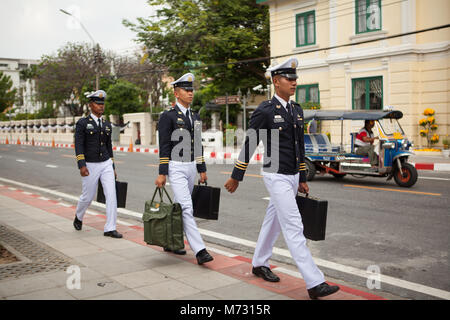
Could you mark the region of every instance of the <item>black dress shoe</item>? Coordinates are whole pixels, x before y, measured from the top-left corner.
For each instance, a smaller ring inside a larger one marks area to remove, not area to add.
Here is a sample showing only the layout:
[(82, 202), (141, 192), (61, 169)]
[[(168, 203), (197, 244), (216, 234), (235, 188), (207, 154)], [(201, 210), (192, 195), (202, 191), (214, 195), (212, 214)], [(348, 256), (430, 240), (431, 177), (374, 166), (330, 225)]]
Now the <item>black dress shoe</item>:
[(321, 284), (308, 290), (309, 297), (314, 300), (315, 300), (320, 297), (324, 297), (332, 294), (336, 292), (340, 289), (338, 286), (330, 286), (325, 282)]
[(185, 255), (186, 254), (186, 250), (182, 249), (178, 250), (172, 250), (168, 248), (164, 248), (164, 251), (167, 252), (171, 252), (175, 254), (181, 255)]
[(82, 221), (79, 220), (75, 214), (75, 218), (73, 224), (75, 229), (79, 231), (80, 230), (82, 229)]
[(196, 256), (198, 264), (201, 265), (204, 263), (208, 262), (213, 260), (213, 257), (205, 250), (207, 249), (203, 249), (197, 253)]
[(104, 236), (109, 236), (115, 238), (122, 238), (122, 234), (119, 233), (115, 230), (112, 231), (104, 232)]
[(270, 268), (263, 266), (259, 266), (261, 267), (253, 267), (252, 269), (252, 273), (257, 276), (260, 277), (261, 277), (265, 280), (271, 282), (279, 282), (280, 280), (280, 278), (271, 271)]

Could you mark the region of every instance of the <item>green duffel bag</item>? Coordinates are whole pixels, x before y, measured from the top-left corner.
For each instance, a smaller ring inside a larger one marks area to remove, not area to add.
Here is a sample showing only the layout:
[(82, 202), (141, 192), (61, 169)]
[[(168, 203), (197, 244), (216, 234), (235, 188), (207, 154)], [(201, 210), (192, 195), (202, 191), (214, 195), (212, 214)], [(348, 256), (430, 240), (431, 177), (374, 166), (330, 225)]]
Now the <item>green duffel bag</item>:
[[(183, 228), (182, 209), (180, 203), (173, 203), (165, 188), (158, 188), (157, 186), (154, 193), (151, 201), (145, 201), (145, 211), (143, 215), (144, 229), (144, 240), (147, 244), (160, 246), (172, 250), (180, 250), (184, 248)], [(162, 199), (163, 198), (162, 191), (164, 191), (171, 204), (164, 203)], [(156, 194), (159, 190), (160, 202), (154, 201)]]

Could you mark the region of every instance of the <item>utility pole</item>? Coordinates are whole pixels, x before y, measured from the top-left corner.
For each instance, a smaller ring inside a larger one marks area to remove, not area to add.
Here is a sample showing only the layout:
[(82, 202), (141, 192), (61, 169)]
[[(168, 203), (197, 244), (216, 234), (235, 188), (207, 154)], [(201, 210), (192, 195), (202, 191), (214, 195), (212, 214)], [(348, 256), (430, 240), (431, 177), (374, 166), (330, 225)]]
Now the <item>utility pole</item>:
[(228, 93), (226, 93), (226, 123), (227, 127), (229, 123), (229, 113), (228, 98)]
[(60, 9), (61, 12), (72, 17), (73, 18), (77, 21), (89, 37), (91, 40), (93, 44), (94, 56), (94, 61), (96, 77), (96, 90), (100, 89), (99, 88), (99, 71), (98, 66), (100, 59), (100, 48), (99, 44), (95, 42), (93, 38), (79, 19), (74, 15), (62, 9)]

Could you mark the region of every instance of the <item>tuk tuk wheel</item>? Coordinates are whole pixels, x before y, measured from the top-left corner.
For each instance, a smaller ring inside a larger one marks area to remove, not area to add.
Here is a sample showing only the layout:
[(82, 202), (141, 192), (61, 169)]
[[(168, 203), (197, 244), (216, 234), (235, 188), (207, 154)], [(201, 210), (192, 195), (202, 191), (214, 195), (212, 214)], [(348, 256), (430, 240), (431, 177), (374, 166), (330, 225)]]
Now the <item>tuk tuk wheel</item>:
[(345, 177), (346, 175), (347, 174), (342, 174), (330, 173), (337, 179), (341, 179)]
[(394, 174), (394, 178), (397, 184), (402, 187), (410, 187), (414, 185), (417, 181), (418, 177), (418, 175), (417, 171), (415, 167), (408, 163), (403, 163), (402, 166), (402, 171), (400, 171), (397, 167)]
[(310, 160), (306, 159), (305, 160), (307, 170), (306, 171), (306, 175), (307, 181), (312, 181), (316, 173), (316, 169), (315, 166)]

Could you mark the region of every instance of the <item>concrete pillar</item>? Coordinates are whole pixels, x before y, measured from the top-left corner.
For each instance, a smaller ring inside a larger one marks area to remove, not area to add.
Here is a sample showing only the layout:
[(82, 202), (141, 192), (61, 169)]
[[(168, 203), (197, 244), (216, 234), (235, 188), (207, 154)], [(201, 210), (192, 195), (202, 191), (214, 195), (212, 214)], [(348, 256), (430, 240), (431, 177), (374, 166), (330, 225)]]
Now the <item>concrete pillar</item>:
[(212, 112), (211, 117), (211, 129), (215, 129), (219, 130), (219, 126), (220, 114), (219, 112)]

